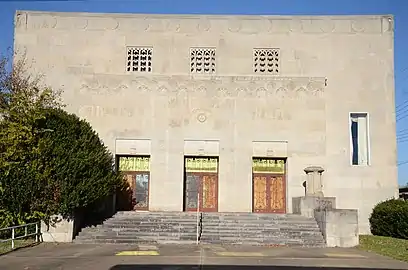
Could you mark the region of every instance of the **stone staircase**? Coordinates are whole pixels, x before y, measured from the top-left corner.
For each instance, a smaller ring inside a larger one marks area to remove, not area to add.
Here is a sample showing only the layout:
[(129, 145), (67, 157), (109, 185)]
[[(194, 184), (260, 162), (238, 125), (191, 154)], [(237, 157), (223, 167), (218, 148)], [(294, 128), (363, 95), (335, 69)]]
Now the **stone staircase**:
[(323, 236), (316, 222), (313, 218), (307, 218), (299, 215), (287, 214), (267, 214), (245, 213), (227, 213), (219, 214), (203, 213), (202, 226), (201, 243), (222, 244), (237, 244), (256, 245), (279, 246), (319, 247), (325, 247), (325, 242)]
[[(244, 213), (201, 213), (201, 227), (200, 244), (253, 245), (291, 246), (308, 247), (325, 247), (325, 242), (323, 236), (314, 219), (292, 214), (266, 214)], [(195, 244), (197, 233), (197, 213), (173, 212), (119, 212), (101, 225), (86, 228), (81, 231), (74, 241), (76, 243), (116, 243), (139, 244)]]
[(136, 212), (131, 211), (127, 212), (118, 212), (111, 218), (105, 221), (102, 225), (98, 225), (94, 227), (88, 227), (83, 229), (73, 241), (77, 243), (115, 243), (138, 244), (191, 244), (196, 243), (197, 233), (197, 217), (195, 213), (175, 212)]

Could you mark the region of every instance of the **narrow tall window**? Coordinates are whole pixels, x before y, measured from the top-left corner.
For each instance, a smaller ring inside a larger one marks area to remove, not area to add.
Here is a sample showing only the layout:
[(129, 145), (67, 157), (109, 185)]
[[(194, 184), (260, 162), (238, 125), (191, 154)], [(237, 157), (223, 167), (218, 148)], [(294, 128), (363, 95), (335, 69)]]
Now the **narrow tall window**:
[(368, 135), (369, 131), (368, 130), (368, 126), (367, 113), (351, 113), (350, 116), (351, 124), (350, 128), (351, 140), (351, 148), (352, 146), (351, 153), (352, 165), (369, 165), (369, 150)]

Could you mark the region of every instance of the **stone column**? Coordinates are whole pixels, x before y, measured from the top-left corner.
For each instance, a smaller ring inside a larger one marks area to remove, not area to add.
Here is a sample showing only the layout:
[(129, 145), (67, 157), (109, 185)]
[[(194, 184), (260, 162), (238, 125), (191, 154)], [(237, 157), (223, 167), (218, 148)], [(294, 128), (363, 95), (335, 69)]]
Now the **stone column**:
[(321, 167), (317, 166), (310, 166), (304, 169), (304, 170), (307, 176), (306, 185), (306, 196), (324, 197), (322, 188), (323, 186), (322, 178), (322, 174), (325, 170)]

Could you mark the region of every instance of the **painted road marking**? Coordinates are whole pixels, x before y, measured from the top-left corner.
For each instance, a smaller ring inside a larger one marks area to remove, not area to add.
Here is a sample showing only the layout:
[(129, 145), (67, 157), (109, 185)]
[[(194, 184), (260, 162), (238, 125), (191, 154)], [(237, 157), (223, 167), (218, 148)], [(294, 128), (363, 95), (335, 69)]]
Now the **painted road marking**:
[(238, 257), (261, 257), (265, 256), (264, 254), (257, 252), (217, 252), (216, 255), (221, 256)]
[(160, 254), (158, 252), (153, 250), (149, 251), (148, 250), (144, 250), (142, 251), (122, 251), (115, 254), (117, 256), (156, 256)]
[(355, 254), (339, 253), (325, 253), (327, 254), (323, 254), (328, 257), (345, 258), (365, 258), (367, 257), (359, 254)]

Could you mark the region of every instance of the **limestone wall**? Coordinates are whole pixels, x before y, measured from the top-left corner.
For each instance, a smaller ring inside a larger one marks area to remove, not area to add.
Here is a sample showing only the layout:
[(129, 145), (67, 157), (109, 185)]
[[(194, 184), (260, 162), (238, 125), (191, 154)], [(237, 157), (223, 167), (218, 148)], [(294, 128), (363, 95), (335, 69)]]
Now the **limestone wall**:
[[(288, 158), (287, 210), (291, 210), (291, 198), (304, 195), (302, 183), (305, 179), (304, 168), (313, 165), (324, 167), (324, 196), (337, 197), (337, 208), (358, 208), (361, 233), (368, 232), (368, 217), (374, 204), (381, 200), (397, 195), (396, 140), (395, 127), (393, 56), (393, 17), (387, 16), (286, 17), (282, 16), (200, 16), (58, 13), (17, 11), (16, 15), (15, 48), (19, 53), (26, 52), (34, 71), (45, 73), (47, 84), (64, 89), (64, 100), (68, 105), (67, 109), (85, 118), (90, 122), (114, 153), (116, 139), (151, 139), (151, 163), (150, 210), (181, 210), (183, 197), (182, 181), (184, 140), (218, 140), (220, 154), (219, 211), (252, 211), (251, 160), (254, 150), (254, 142), (275, 141), (283, 144)], [(365, 112), (369, 113), (370, 166), (351, 166), (349, 112)], [(216, 47), (216, 72), (211, 76), (190, 74), (190, 47)], [(126, 46), (153, 47), (152, 73), (127, 73), (126, 68)], [(254, 74), (253, 48), (279, 48), (279, 74), (272, 76)]]

